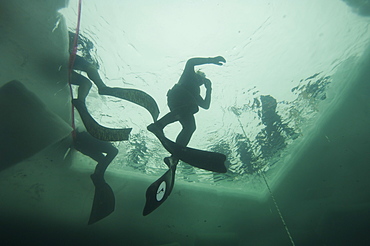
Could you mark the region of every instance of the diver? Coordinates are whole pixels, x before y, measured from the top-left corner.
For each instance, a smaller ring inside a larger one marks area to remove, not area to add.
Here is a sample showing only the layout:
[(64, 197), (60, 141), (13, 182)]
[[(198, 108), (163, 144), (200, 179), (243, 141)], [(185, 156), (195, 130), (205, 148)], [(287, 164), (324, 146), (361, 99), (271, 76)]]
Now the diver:
[[(83, 48), (84, 58), (76, 54), (74, 61), (70, 80), (71, 84), (78, 85), (78, 92), (77, 99), (73, 99), (72, 102), (78, 101), (84, 104), (87, 96), (92, 86), (91, 79), (98, 88), (99, 94), (105, 88), (107, 88), (100, 76), (97, 69), (98, 64), (93, 61), (89, 52), (93, 45), (90, 40), (80, 35), (81, 41), (80, 43)], [(74, 145), (75, 149), (88, 156), (98, 162), (94, 174), (90, 175), (94, 184), (104, 181), (104, 173), (110, 163), (115, 157), (119, 151), (109, 142), (100, 140), (95, 138), (85, 131), (76, 131), (76, 135), (74, 141)], [(69, 31), (69, 37), (70, 53), (72, 49), (75, 34)], [(87, 74), (88, 78), (76, 72), (75, 70), (82, 71)]]
[[(200, 65), (209, 64), (222, 65), (227, 61), (221, 56), (210, 58), (192, 58), (187, 61), (183, 72), (177, 84), (174, 85), (167, 93), (167, 102), (170, 112), (154, 123), (150, 124), (147, 129), (159, 137), (164, 136), (163, 129), (169, 124), (179, 121), (182, 127), (181, 131), (176, 138), (176, 143), (181, 146), (186, 147), (196, 129), (194, 114), (198, 112), (200, 107), (204, 109), (209, 109), (211, 100), (212, 83), (206, 76), (204, 73), (199, 70), (195, 72), (194, 67)], [(178, 164), (179, 159), (172, 155), (169, 157), (165, 157), (164, 161), (168, 167)], [(206, 94), (204, 98), (200, 95), (200, 86), (204, 85), (206, 89)]]

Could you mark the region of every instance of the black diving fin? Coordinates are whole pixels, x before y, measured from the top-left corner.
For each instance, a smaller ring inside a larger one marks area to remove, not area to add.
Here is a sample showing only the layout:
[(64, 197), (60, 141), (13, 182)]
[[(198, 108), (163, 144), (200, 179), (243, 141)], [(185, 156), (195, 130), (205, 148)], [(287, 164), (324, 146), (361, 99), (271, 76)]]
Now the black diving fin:
[(95, 187), (95, 191), (93, 203), (88, 224), (90, 225), (97, 222), (111, 214), (115, 209), (115, 197), (112, 188), (105, 182), (101, 182), (96, 184), (94, 183)]
[(73, 99), (72, 102), (75, 107), (78, 111), (86, 129), (92, 136), (100, 140), (107, 141), (119, 141), (128, 140), (130, 132), (131, 132), (132, 128), (114, 129), (105, 127), (96, 122), (88, 112), (86, 105), (82, 102), (76, 99)]
[(164, 174), (157, 180), (149, 186), (146, 192), (146, 203), (143, 212), (144, 217), (152, 212), (162, 204), (168, 197), (171, 193), (172, 190), (174, 186), (175, 176), (176, 166), (178, 165), (174, 165), (170, 167), (168, 171)]
[(159, 115), (159, 109), (155, 100), (148, 94), (140, 90), (127, 88), (120, 88), (116, 87), (114, 88), (108, 87), (107, 87), (99, 89), (99, 94), (112, 96), (129, 101), (143, 107), (147, 110), (148, 110), (152, 117), (154, 122), (156, 121)]

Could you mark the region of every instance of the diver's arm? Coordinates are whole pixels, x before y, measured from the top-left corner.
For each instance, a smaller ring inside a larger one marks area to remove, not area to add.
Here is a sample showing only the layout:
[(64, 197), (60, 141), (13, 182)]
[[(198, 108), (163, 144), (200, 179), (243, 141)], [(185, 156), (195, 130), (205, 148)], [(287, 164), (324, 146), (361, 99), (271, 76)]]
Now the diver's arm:
[(186, 69), (187, 67), (191, 68), (195, 68), (193, 67), (198, 65), (209, 64), (222, 65), (227, 61), (221, 56), (216, 56), (218, 57), (200, 58), (201, 57), (196, 58), (192, 58), (188, 60), (186, 64)]
[(211, 64), (222, 65), (222, 64), (227, 61), (221, 56), (216, 56), (218, 57), (208, 58), (192, 58), (188, 60), (186, 64), (183, 72), (179, 80), (180, 85), (181, 84), (184, 83), (188, 83), (188, 81), (195, 79), (191, 76), (195, 76), (194, 66), (206, 64)]
[(206, 88), (206, 95), (204, 99), (199, 95), (197, 102), (200, 107), (205, 109), (209, 109), (211, 100), (211, 94), (212, 90), (211, 85), (211, 81), (208, 79), (206, 79), (206, 82), (204, 84)]

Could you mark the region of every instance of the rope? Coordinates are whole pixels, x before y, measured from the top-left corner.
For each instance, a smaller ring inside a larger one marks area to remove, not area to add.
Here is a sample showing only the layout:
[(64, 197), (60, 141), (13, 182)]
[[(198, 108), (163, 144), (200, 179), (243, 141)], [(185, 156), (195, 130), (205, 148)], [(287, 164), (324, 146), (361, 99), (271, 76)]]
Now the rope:
[[(264, 174), (265, 173), (260, 172), (261, 176), (262, 176), (267, 187), (269, 191), (271, 197), (278, 212), (280, 218), (283, 224), (289, 238), (293, 246), (295, 246), (294, 240), (293, 239), (287, 226), (280, 210), (274, 196), (273, 195), (272, 191), (268, 183)], [(247, 136), (244, 128), (237, 114), (237, 119), (245, 137), (246, 139), (247, 137)]]
[[(69, 76), (68, 74), (69, 84), (71, 97), (73, 100), (73, 94), (71, 82), (71, 77), (75, 60), (77, 51), (77, 47), (79, 32), (80, 28), (81, 10), (81, 6), (82, 0), (79, 0), (78, 9), (78, 13), (76, 30), (74, 38), (73, 47), (73, 49), (70, 55), (69, 60)], [(73, 129), (72, 135), (75, 140), (76, 135), (75, 128), (75, 120), (74, 107), (72, 103), (72, 105), (71, 116), (72, 120), (71, 124)]]
[(293, 246), (295, 246), (295, 245), (294, 241), (286, 224), (281, 212), (275, 199), (271, 190), (270, 186), (269, 186), (265, 176), (262, 172), (260, 173), (263, 178), (268, 189), (270, 193), (272, 199), (277, 210), (281, 220), (287, 233), (290, 240)]

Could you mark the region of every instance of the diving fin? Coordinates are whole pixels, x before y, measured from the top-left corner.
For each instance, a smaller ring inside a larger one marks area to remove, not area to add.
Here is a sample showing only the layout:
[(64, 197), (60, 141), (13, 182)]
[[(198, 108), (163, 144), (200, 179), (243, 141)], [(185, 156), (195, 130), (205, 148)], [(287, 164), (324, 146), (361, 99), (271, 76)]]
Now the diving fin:
[(184, 147), (170, 140), (164, 135), (162, 131), (158, 131), (154, 126), (153, 123), (146, 128), (150, 131), (157, 137), (162, 144), (165, 149), (169, 152), (175, 157), (192, 166), (206, 170), (221, 173), (226, 173), (227, 169), (225, 165), (226, 157), (225, 155), (220, 153), (208, 151), (201, 150), (188, 147)]
[(78, 111), (86, 129), (92, 136), (98, 139), (105, 141), (119, 141), (128, 140), (130, 132), (131, 132), (132, 128), (114, 129), (105, 127), (96, 122), (88, 112), (86, 105), (81, 101), (73, 98), (72, 102), (75, 107)]
[(178, 165), (173, 165), (170, 169), (157, 180), (149, 186), (146, 192), (146, 203), (143, 212), (144, 217), (152, 212), (162, 204), (168, 197), (171, 193), (174, 186), (175, 176), (176, 166)]
[(159, 115), (159, 109), (157, 104), (155, 100), (148, 94), (140, 90), (114, 87), (115, 88), (108, 87), (103, 88), (99, 89), (99, 94), (112, 96), (126, 100), (136, 104), (143, 107), (148, 110), (152, 117), (154, 121), (154, 122), (158, 120), (157, 119)]
[(88, 224), (89, 225), (90, 225), (97, 222), (111, 214), (115, 209), (115, 197), (113, 191), (109, 185), (104, 181), (99, 183), (94, 183), (95, 187), (95, 191), (93, 203)]

